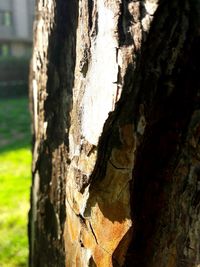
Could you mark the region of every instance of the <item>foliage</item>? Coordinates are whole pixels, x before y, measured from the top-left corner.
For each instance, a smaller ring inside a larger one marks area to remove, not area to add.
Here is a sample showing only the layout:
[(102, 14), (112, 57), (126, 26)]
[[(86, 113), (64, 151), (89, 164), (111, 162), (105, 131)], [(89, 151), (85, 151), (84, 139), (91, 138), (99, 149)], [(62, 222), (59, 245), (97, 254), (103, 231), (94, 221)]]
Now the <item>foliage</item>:
[(29, 117), (27, 99), (14, 99), (10, 100), (0, 100), (0, 163), (0, 185), (1, 183), (0, 192), (0, 267), (22, 267), (27, 266), (28, 245), (27, 236), (27, 214), (29, 207), (30, 170), (31, 155), (29, 147), (30, 147), (30, 136)]

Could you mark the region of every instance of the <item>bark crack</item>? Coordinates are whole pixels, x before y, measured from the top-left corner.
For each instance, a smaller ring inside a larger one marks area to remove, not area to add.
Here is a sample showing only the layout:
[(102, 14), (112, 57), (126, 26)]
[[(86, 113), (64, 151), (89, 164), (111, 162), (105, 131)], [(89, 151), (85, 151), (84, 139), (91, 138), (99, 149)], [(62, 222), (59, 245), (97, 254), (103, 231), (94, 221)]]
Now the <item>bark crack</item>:
[(119, 199), (122, 193), (126, 188), (128, 185), (130, 181), (128, 181), (125, 185), (120, 192), (117, 197), (117, 199)]
[(78, 215), (81, 215), (77, 213), (71, 205), (66, 195), (66, 200), (69, 205), (69, 206), (75, 215), (81, 217)]
[(130, 168), (118, 167), (109, 159), (109, 163), (116, 169), (119, 170), (130, 170)]
[(113, 255), (103, 247), (98, 241), (96, 235), (92, 226), (91, 222), (89, 222), (90, 228), (94, 237), (95, 240), (98, 246), (108, 254), (111, 256)]
[(96, 235), (92, 226), (91, 222), (89, 220), (89, 225), (92, 233), (97, 244), (99, 245)]

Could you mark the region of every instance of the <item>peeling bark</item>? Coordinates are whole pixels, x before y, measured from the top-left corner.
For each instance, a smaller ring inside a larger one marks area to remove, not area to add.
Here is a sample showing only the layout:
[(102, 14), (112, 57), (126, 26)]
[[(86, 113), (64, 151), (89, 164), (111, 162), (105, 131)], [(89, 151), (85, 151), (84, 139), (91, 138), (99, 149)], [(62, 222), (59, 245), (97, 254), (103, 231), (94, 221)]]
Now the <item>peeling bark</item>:
[(153, 1), (71, 0), (67, 1), (55, 0), (42, 1), (38, 0), (30, 87), (30, 93), (32, 101), (34, 140), (32, 169), (33, 177), (29, 223), (30, 267), (94, 266), (103, 267), (115, 266), (170, 267), (199, 267), (200, 263), (200, 162), (199, 153), (200, 119), (199, 102), (200, 90), (199, 74), (200, 16), (200, 1), (179, 1)]

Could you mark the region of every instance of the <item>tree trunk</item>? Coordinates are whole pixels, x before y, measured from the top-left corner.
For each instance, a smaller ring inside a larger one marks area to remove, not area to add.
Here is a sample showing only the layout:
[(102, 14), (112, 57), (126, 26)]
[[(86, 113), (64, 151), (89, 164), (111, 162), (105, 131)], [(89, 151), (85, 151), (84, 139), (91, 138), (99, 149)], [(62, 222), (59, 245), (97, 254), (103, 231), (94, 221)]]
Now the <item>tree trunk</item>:
[(30, 82), (33, 116), (34, 145), (33, 150), (31, 209), (29, 216), (30, 267), (108, 267), (112, 266), (149, 267), (200, 267), (200, 261), (200, 102), (200, 52), (200, 1), (179, 0), (144, 0), (138, 1), (114, 0), (38, 0), (35, 27), (34, 47)]

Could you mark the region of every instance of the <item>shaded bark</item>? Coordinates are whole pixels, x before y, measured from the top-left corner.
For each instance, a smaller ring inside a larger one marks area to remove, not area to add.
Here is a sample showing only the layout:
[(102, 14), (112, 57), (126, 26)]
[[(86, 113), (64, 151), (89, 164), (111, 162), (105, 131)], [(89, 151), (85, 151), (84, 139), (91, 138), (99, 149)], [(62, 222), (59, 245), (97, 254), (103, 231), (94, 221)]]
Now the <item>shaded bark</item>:
[(200, 15), (200, 1), (142, 1), (80, 0), (74, 1), (49, 0), (48, 2), (39, 0), (37, 4), (37, 13), (35, 25), (35, 41), (32, 64), (31, 87), (34, 136), (33, 161), (33, 180), (29, 221), (30, 263), (31, 267), (96, 266), (188, 267), (200, 265), (200, 163), (199, 153), (200, 119), (199, 103), (200, 87), (199, 77)]

